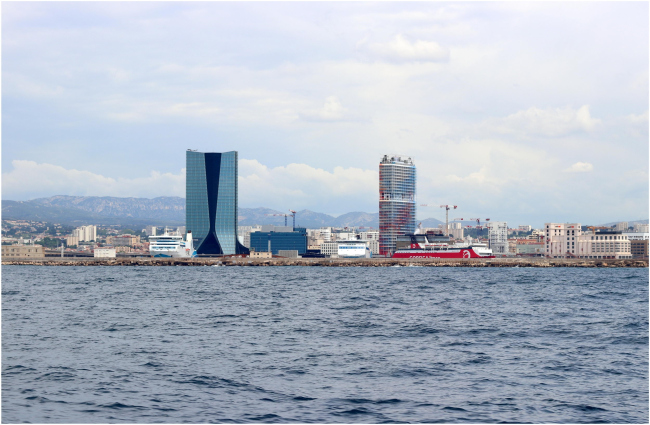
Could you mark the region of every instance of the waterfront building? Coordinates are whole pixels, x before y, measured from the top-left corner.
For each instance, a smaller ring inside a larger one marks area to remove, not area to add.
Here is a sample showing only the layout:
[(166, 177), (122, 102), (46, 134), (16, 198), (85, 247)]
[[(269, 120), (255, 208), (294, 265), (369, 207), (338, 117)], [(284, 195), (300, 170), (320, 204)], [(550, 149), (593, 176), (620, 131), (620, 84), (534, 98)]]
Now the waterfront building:
[(6, 245), (1, 247), (1, 254), (3, 259), (24, 258), (44, 258), (44, 249), (42, 245)]
[(372, 254), (370, 249), (368, 245), (368, 241), (360, 240), (351, 240), (340, 240), (336, 242), (337, 246), (337, 254), (339, 258), (371, 258)]
[(509, 251), (508, 240), (507, 236), (508, 234), (507, 222), (491, 221), (487, 223), (488, 230), (488, 234), (489, 246), (494, 254), (499, 255), (507, 255)]
[(280, 250), (296, 250), (299, 256), (307, 251), (307, 232), (305, 228), (293, 228), (289, 226), (282, 226), (264, 225), (261, 231), (250, 233), (250, 248), (255, 250), (255, 252), (270, 252), (276, 256)]
[(279, 250), (278, 252), (278, 256), (286, 258), (299, 258), (298, 251), (296, 250)]
[(580, 223), (545, 223), (546, 234), (545, 239), (545, 255), (550, 258), (576, 258), (599, 259), (632, 259), (630, 239), (621, 232), (610, 230), (596, 232), (588, 231), (583, 233)]
[(248, 254), (249, 250), (240, 243), (237, 237), (238, 203), (238, 155), (236, 151), (221, 153), (205, 153), (189, 150), (186, 153), (186, 229), (192, 233), (194, 246), (198, 254), (227, 255)]
[(338, 242), (324, 242), (324, 243), (320, 245), (320, 251), (323, 256), (328, 257), (337, 257), (338, 255)]
[(379, 250), (381, 255), (390, 256), (395, 252), (397, 237), (401, 235), (414, 234), (416, 227), (416, 168), (411, 157), (397, 155), (384, 155), (379, 165)]
[(646, 232), (626, 232), (622, 233), (627, 237), (630, 242), (630, 246), (632, 257), (636, 259), (648, 259), (648, 246), (650, 238), (650, 233), (647, 232), (648, 228), (648, 225), (635, 225), (634, 227), (635, 229), (646, 230)]
[(116, 249), (114, 248), (95, 248), (93, 254), (95, 258), (116, 258)]

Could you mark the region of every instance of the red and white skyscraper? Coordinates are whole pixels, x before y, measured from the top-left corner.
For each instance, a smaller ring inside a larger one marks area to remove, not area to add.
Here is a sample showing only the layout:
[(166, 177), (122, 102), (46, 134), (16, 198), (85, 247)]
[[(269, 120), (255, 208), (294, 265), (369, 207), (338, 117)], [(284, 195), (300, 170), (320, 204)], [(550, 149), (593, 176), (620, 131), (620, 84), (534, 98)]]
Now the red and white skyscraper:
[(395, 252), (397, 236), (414, 233), (416, 228), (416, 168), (411, 157), (400, 155), (384, 155), (379, 165), (379, 247), (380, 255), (390, 256)]

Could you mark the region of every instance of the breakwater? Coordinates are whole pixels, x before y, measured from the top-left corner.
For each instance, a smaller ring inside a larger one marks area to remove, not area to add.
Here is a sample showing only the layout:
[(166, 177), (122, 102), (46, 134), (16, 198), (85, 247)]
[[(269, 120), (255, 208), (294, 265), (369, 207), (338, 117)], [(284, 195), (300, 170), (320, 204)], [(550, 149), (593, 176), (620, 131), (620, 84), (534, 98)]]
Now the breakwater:
[(648, 267), (648, 261), (639, 259), (619, 260), (584, 259), (513, 258), (479, 259), (407, 259), (375, 258), (371, 259), (313, 258), (288, 258), (254, 259), (243, 257), (195, 258), (176, 259), (170, 258), (150, 258), (146, 257), (132, 258), (121, 258), (55, 258), (33, 259), (2, 259), (2, 265), (76, 266), (231, 266), (247, 266), (260, 267), (283, 266), (330, 267), (583, 267), (587, 268), (610, 267)]

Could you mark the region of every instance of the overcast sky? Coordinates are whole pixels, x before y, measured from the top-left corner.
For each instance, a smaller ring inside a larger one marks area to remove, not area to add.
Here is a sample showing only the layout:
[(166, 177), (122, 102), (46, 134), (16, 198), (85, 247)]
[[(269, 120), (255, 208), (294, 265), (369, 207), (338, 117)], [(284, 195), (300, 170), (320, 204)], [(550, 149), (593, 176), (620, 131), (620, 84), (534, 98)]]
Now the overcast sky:
[[(547, 221), (593, 223), (648, 218), (648, 102), (648, 2), (441, 3), (437, 2), (227, 2), (165, 3), (2, 2), (2, 199), (23, 200), (60, 194), (129, 197), (185, 196), (185, 151), (189, 148), (207, 152), (239, 151), (239, 207), (266, 207), (282, 210), (305, 208), (335, 215), (352, 211), (378, 212), (378, 162), (384, 153), (412, 155), (418, 172), (418, 204), (457, 204), (456, 217), (477, 217), (538, 226)], [(445, 218), (443, 209), (420, 206), (418, 218)]]

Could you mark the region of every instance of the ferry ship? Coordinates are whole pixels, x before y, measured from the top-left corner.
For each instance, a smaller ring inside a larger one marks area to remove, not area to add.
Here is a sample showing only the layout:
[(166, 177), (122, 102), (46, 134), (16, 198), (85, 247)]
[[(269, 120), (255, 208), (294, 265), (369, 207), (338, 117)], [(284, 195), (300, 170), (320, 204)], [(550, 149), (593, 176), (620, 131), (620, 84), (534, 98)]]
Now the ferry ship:
[(451, 244), (442, 242), (430, 242), (426, 235), (407, 235), (411, 240), (410, 245), (398, 248), (391, 258), (448, 258), (452, 259), (487, 258), (495, 258), (491, 249), (486, 246), (488, 245), (483, 243), (463, 244)]
[(166, 228), (164, 234), (159, 236), (149, 236), (150, 248), (149, 246), (150, 254), (154, 257), (184, 258), (188, 258), (196, 256), (196, 252), (193, 247), (193, 241), (191, 231), (187, 232), (186, 240), (183, 240), (182, 235), (169, 233)]

